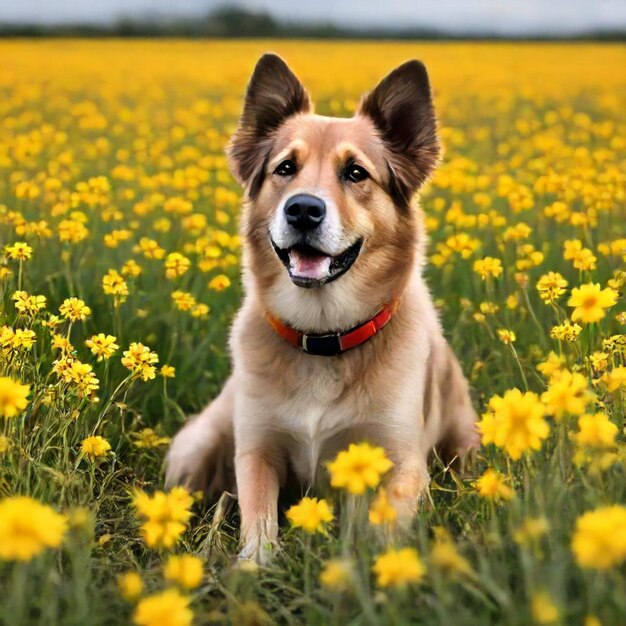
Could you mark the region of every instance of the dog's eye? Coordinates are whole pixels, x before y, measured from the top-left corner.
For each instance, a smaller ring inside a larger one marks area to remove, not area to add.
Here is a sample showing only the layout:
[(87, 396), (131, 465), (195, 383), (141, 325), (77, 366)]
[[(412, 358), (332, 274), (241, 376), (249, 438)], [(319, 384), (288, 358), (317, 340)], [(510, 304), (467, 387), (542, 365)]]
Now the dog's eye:
[(287, 159), (280, 163), (275, 170), (274, 174), (281, 176), (290, 176), (296, 173), (296, 167), (295, 163), (291, 160)]
[(343, 178), (351, 182), (356, 183), (360, 182), (368, 178), (369, 176), (368, 172), (362, 167), (354, 164), (349, 166), (344, 170), (343, 174)]

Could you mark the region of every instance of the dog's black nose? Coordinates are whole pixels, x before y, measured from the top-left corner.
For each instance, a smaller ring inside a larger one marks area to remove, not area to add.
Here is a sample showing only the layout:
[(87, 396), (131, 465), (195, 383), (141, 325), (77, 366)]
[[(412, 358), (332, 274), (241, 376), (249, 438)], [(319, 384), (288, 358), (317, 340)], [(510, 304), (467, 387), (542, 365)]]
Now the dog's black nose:
[(308, 194), (297, 194), (289, 199), (285, 204), (284, 209), (287, 223), (296, 229), (301, 230), (310, 230), (319, 226), (324, 219), (326, 212), (325, 204), (323, 200), (315, 196)]

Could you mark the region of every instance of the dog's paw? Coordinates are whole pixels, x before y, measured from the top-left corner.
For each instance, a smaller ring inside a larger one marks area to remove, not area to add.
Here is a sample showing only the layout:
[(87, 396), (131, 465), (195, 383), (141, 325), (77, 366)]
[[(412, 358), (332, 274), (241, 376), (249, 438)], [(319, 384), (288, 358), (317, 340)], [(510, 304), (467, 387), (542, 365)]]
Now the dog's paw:
[(217, 431), (209, 426), (200, 418), (196, 418), (183, 427), (175, 437), (172, 442), (165, 461), (166, 476), (165, 481), (166, 488), (170, 488), (176, 485), (182, 485), (192, 491), (203, 491), (210, 495), (233, 489), (234, 483), (232, 460), (233, 456), (232, 443)]
[(177, 485), (182, 485), (191, 490), (204, 489), (206, 481), (206, 446), (198, 437), (198, 430), (193, 422), (186, 426), (176, 435), (171, 444), (165, 460), (165, 485), (167, 489)]
[(277, 543), (270, 540), (264, 537), (257, 537), (246, 542), (237, 556), (237, 561), (240, 566), (245, 566), (246, 564), (253, 563), (260, 566), (267, 566), (270, 562), (275, 554), (277, 549)]

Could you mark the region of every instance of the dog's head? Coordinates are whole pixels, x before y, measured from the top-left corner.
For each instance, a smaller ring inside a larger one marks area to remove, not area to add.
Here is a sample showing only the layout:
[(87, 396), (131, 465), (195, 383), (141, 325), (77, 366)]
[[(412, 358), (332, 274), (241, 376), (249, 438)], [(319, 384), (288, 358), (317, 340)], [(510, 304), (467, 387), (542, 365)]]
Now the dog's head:
[(245, 190), (245, 208), (242, 223), (247, 271), (251, 275), (267, 307), (287, 321), (310, 329), (327, 330), (326, 324), (356, 324), (360, 315), (369, 315), (400, 290), (414, 263), (420, 233), (418, 212), (410, 200), (435, 167), (439, 153), (435, 117), (427, 73), (420, 61), (408, 61), (387, 75), (374, 90), (365, 96), (353, 118), (343, 119), (313, 115), (309, 97), (300, 82), (278, 56), (268, 54), (261, 57), (250, 80), (240, 124), (228, 150), (232, 171)]

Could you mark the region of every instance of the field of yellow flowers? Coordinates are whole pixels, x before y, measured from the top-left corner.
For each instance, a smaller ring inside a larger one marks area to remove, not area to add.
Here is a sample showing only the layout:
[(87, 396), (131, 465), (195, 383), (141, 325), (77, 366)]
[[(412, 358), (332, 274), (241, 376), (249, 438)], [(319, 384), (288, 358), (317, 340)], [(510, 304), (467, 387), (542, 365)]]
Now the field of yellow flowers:
[[(9, 626), (134, 624), (144, 626), (307, 624), (569, 624), (616, 626), (626, 623), (626, 306), (626, 49), (615, 45), (131, 41), (0, 41), (0, 623)], [(406, 58), (421, 58), (430, 70), (445, 148), (443, 163), (421, 198), (431, 239), (429, 278), (447, 333), (473, 386), (483, 445), (470, 472), (461, 475), (435, 461), (430, 495), (409, 535), (393, 532), (394, 513), (380, 484), (390, 464), (382, 450), (357, 441), (328, 467), (328, 491), (298, 502), (286, 512), (279, 550), (269, 568), (231, 564), (237, 545), (237, 513), (227, 496), (211, 506), (181, 488), (163, 492), (161, 466), (170, 435), (216, 393), (228, 372), (226, 330), (240, 300), (238, 214), (241, 194), (227, 170), (223, 149), (240, 112), (243, 90), (256, 58), (267, 49), (281, 53), (311, 90), (320, 113), (350, 116), (361, 93)]]

